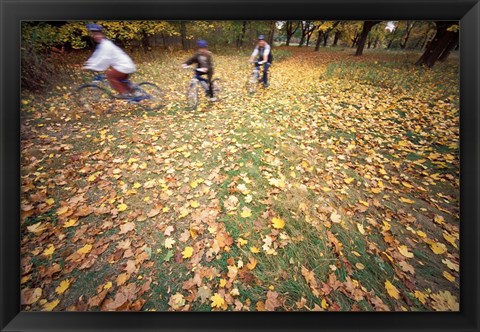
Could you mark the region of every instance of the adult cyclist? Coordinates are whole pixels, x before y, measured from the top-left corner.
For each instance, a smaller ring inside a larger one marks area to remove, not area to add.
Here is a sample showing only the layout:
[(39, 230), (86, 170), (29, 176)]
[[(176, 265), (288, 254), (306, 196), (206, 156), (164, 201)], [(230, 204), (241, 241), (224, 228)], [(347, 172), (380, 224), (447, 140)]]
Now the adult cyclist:
[(260, 81), (262, 82), (264, 87), (269, 87), (268, 78), (268, 70), (271, 65), (273, 58), (270, 45), (265, 41), (265, 36), (259, 34), (257, 44), (248, 62), (253, 62), (258, 70), (260, 66), (263, 66), (263, 73), (262, 77)]
[(95, 24), (87, 24), (86, 26), (94, 41), (97, 45), (94, 52), (84, 65), (82, 69), (96, 71), (105, 71), (106, 77), (112, 88), (119, 92), (121, 97), (131, 98), (132, 90), (126, 80), (130, 77), (128, 76), (136, 71), (136, 66), (130, 57), (120, 48), (110, 40), (106, 38), (102, 26)]

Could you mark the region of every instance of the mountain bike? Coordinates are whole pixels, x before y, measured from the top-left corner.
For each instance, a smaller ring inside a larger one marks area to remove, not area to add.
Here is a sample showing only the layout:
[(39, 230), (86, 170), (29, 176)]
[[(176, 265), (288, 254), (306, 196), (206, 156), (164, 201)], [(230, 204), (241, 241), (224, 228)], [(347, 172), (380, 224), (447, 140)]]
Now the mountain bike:
[(93, 77), (91, 82), (81, 85), (75, 89), (75, 98), (78, 105), (84, 110), (88, 112), (93, 112), (97, 114), (111, 111), (114, 107), (117, 101), (121, 100), (125, 102), (137, 105), (148, 111), (161, 109), (164, 95), (161, 90), (156, 84), (149, 82), (134, 83), (129, 80), (123, 80), (130, 85), (132, 92), (128, 97), (121, 96), (112, 90), (104, 74), (100, 74)]
[[(251, 63), (255, 64), (251, 73), (248, 74), (246, 84), (246, 89), (249, 94), (254, 94), (257, 90), (259, 84), (262, 83), (261, 76), (261, 72), (259, 68), (265, 64), (263, 61), (256, 61)], [(271, 77), (271, 71), (268, 72), (269, 76), (269, 80)]]
[[(195, 110), (199, 103), (199, 87), (200, 85), (207, 96), (209, 87), (207, 82), (199, 80), (195, 76), (190, 81), (187, 88), (186, 98), (187, 102), (187, 108), (190, 110)], [(210, 101), (215, 101), (219, 99), (220, 94), (221, 90), (221, 80), (215, 77), (212, 81), (213, 94), (215, 99)], [(199, 69), (188, 66), (190, 67), (185, 67), (185, 69), (189, 69), (195, 72)]]

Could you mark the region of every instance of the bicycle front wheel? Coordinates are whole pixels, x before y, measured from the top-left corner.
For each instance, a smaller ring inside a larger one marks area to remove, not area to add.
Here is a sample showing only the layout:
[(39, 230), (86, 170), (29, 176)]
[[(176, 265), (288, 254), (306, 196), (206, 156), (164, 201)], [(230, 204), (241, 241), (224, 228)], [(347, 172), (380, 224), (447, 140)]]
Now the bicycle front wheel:
[(110, 112), (114, 106), (114, 99), (111, 93), (105, 89), (98, 86), (94, 84), (87, 84), (79, 87), (76, 91), (76, 101), (79, 107), (84, 111), (98, 115), (106, 112)]
[(156, 85), (152, 83), (148, 82), (143, 82), (138, 84), (136, 91), (138, 91), (142, 94), (139, 99), (138, 104), (143, 108), (148, 111), (157, 110), (163, 107), (164, 99), (164, 95), (162, 90)]
[(198, 85), (196, 81), (191, 81), (188, 87), (186, 96), (187, 100), (187, 106), (189, 110), (195, 110), (198, 105)]
[(217, 79), (213, 79), (212, 82), (214, 96), (218, 101), (221, 97), (222, 91), (222, 82), (220, 79), (216, 78)]
[(258, 83), (258, 75), (254, 73), (253, 75), (249, 75), (249, 76), (247, 79), (246, 85), (246, 89), (249, 94), (253, 94), (256, 92)]

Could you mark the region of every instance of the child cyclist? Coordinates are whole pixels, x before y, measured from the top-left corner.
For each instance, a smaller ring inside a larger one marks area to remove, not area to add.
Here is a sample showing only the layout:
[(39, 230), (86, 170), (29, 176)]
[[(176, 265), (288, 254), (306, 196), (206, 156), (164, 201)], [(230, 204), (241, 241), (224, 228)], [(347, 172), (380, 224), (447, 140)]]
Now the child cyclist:
[(126, 81), (130, 75), (136, 71), (136, 66), (130, 57), (110, 40), (106, 38), (102, 26), (95, 24), (87, 24), (86, 26), (96, 44), (97, 44), (94, 52), (90, 58), (84, 64), (83, 69), (95, 71), (105, 71), (106, 77), (112, 88), (119, 92), (121, 97), (128, 98), (132, 96), (132, 90)]
[[(203, 84), (207, 84), (208, 88), (206, 92), (211, 101), (215, 101), (216, 99), (213, 92), (212, 80), (213, 72), (213, 64), (212, 53), (207, 49), (208, 43), (204, 40), (198, 40), (196, 43), (197, 50), (196, 53), (182, 64), (182, 67), (185, 68), (192, 64), (197, 64), (197, 68), (195, 70), (195, 78), (199, 80)], [(206, 74), (207, 78), (203, 77)]]
[(263, 75), (261, 81), (265, 87), (269, 87), (268, 76), (268, 71), (271, 65), (273, 59), (273, 55), (271, 50), (271, 46), (265, 41), (265, 36), (259, 34), (257, 44), (254, 50), (249, 59), (249, 62), (254, 63), (255, 67), (259, 70), (259, 67), (263, 65)]

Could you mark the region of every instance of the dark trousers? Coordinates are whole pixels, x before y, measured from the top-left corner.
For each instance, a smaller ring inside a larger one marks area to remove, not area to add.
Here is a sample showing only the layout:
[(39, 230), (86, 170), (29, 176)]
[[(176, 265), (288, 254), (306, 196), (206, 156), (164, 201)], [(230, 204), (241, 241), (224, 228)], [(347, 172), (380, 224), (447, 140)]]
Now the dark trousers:
[[(268, 84), (268, 70), (271, 64), (268, 62), (263, 64), (263, 75), (261, 80), (263, 83), (264, 84)], [(255, 66), (258, 70), (261, 65), (258, 64), (258, 60), (256, 63), (255, 61)]]
[[(195, 73), (195, 78), (202, 82), (206, 82), (208, 84), (208, 88), (207, 93), (208, 97), (213, 98), (214, 96), (213, 91), (213, 87), (211, 77), (206, 73), (200, 72), (196, 70)], [(207, 78), (202, 77), (202, 75), (207, 75)]]

